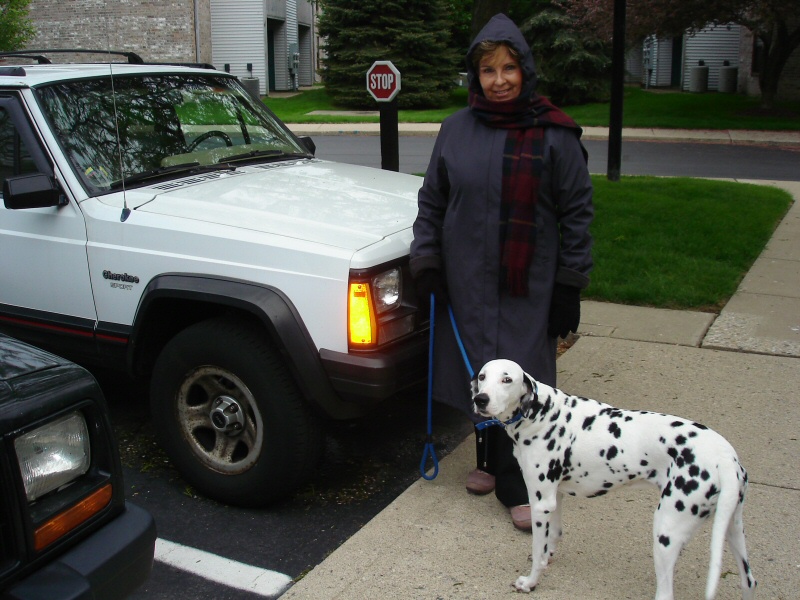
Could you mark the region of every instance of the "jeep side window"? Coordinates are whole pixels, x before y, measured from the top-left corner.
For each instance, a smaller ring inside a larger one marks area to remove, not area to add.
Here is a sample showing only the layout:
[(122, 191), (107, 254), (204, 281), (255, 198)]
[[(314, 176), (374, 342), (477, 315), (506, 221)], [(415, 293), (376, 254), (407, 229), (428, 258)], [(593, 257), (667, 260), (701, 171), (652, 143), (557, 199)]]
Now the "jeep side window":
[(20, 135), (9, 113), (4, 107), (0, 107), (0, 196), (2, 196), (2, 190), (5, 180), (9, 177), (37, 172), (37, 168), (32, 157)]

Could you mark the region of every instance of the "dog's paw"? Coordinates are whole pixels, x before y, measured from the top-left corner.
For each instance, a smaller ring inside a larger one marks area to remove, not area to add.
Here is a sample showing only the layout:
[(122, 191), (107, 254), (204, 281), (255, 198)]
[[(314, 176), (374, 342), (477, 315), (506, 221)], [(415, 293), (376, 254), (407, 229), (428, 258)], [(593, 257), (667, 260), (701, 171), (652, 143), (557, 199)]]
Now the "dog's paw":
[(516, 581), (513, 586), (518, 592), (528, 593), (534, 590), (536, 586), (536, 582), (533, 578), (524, 576), (520, 576)]

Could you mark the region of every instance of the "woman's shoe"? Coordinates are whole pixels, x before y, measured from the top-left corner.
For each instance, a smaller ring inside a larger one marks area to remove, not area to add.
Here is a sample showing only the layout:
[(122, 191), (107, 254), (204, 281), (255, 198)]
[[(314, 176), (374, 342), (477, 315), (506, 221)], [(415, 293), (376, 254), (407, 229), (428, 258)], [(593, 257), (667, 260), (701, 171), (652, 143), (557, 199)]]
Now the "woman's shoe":
[(495, 489), (495, 476), (476, 468), (468, 474), (466, 485), (467, 491), (473, 494), (480, 495), (484, 495), (489, 493)]
[(511, 516), (512, 522), (515, 528), (524, 531), (532, 531), (531, 511), (529, 503), (524, 505), (513, 506), (509, 508)]

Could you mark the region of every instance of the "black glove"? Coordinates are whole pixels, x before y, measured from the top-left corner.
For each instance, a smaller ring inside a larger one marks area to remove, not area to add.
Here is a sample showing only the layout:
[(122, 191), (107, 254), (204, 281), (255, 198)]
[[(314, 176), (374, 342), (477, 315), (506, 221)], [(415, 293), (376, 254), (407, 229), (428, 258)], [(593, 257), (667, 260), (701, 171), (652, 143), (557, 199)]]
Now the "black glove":
[(552, 337), (557, 337), (566, 338), (569, 333), (577, 331), (580, 321), (580, 289), (575, 287), (557, 283), (554, 288), (551, 303), (548, 324), (548, 334)]
[(443, 276), (440, 270), (436, 269), (425, 269), (418, 274), (414, 280), (415, 284), (418, 305), (421, 310), (430, 310), (430, 296), (432, 292), (435, 297), (436, 306), (447, 306), (449, 301)]

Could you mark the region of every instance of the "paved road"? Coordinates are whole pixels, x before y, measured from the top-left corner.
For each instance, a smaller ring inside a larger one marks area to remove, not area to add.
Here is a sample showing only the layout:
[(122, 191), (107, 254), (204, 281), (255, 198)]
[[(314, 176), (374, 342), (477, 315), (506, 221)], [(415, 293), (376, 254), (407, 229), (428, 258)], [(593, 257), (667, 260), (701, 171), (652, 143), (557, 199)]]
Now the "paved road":
[[(646, 175), (757, 179), (795, 181), (800, 179), (800, 148), (792, 147), (671, 142), (623, 142), (622, 150), (621, 171), (623, 175)], [(318, 135), (313, 137), (317, 148), (316, 157), (381, 168), (380, 137), (371, 135), (339, 136)], [(400, 172), (422, 174), (426, 169), (435, 138), (426, 136), (401, 136), (399, 143)], [(605, 173), (607, 169), (607, 141), (587, 140), (585, 145), (589, 153), (589, 168), (592, 173)]]
[[(227, 507), (197, 495), (170, 466), (155, 444), (143, 393), (112, 377), (102, 378), (122, 448), (128, 498), (154, 513), (160, 538), (186, 548), (185, 560), (208, 576), (217, 568), (224, 583), (215, 582), (157, 560), (150, 580), (133, 596), (135, 600), (198, 598), (249, 600), (273, 596), (265, 585), (258, 591), (244, 591), (236, 586), (254, 589), (274, 572), (296, 578), (313, 567), (378, 513), (418, 477), (418, 466), (424, 442), (425, 404), (422, 396), (407, 399), (371, 419), (332, 427), (326, 441), (326, 457), (318, 478), (291, 501), (268, 509), (248, 510)], [(623, 144), (622, 174), (674, 175), (799, 180), (798, 149), (706, 144), (631, 142)], [(380, 167), (379, 138), (372, 136), (315, 136), (319, 157)], [(471, 430), (462, 417), (438, 405), (434, 417), (438, 456), (442, 456), (457, 446)], [(401, 137), (401, 171), (413, 173), (424, 172), (434, 140), (429, 137)], [(606, 142), (587, 141), (592, 172), (605, 172)], [(218, 562), (194, 551), (205, 551), (230, 562)]]

